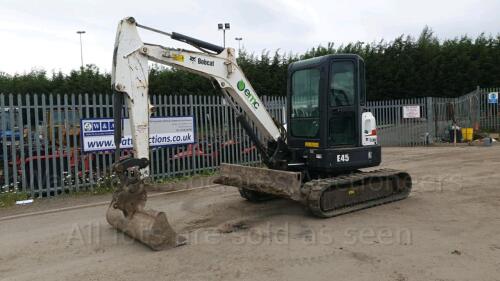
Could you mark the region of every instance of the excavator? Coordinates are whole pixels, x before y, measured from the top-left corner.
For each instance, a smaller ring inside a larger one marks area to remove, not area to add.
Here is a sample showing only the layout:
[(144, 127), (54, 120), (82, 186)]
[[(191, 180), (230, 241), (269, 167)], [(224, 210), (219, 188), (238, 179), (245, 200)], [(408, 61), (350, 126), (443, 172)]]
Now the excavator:
[[(132, 16), (119, 21), (115, 41), (112, 70), (112, 79), (115, 131), (115, 162), (112, 167), (119, 180), (106, 215), (109, 224), (156, 251), (185, 244), (186, 240), (171, 227), (165, 213), (145, 208), (147, 197), (146, 186), (150, 183), (149, 158), (149, 118), (153, 109), (148, 98), (148, 62), (155, 62), (209, 78), (236, 114), (239, 123), (256, 147), (264, 164), (256, 167), (222, 163), (216, 183), (236, 187), (243, 198), (254, 203), (278, 197), (290, 199), (306, 206), (314, 216), (327, 218), (403, 199), (409, 196), (412, 184), (411, 176), (405, 171), (386, 169), (363, 171), (359, 169), (378, 166), (381, 162), (381, 147), (377, 140), (376, 118), (366, 109), (365, 64), (362, 58), (353, 54), (335, 54), (293, 62), (288, 66), (287, 91), (286, 126), (274, 120), (237, 63), (234, 49), (219, 46), (175, 32), (166, 32), (140, 24)], [(199, 51), (166, 47), (142, 42), (138, 32), (139, 28), (161, 34), (194, 47)], [(133, 157), (122, 158), (120, 152), (120, 142), (122, 135), (122, 106), (128, 107), (133, 143)]]

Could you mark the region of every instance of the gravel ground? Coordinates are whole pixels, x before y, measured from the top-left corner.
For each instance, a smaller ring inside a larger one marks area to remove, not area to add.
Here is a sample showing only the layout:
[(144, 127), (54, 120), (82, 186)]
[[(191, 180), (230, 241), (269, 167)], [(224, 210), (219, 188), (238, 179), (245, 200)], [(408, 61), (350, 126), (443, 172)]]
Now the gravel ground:
[(300, 204), (282, 199), (256, 204), (245, 202), (234, 188), (221, 186), (176, 193), (151, 198), (147, 206), (167, 212), (171, 225), (188, 239), (188, 245), (165, 251), (154, 252), (110, 228), (105, 221), (105, 205), (8, 220), (1, 220), (7, 216), (61, 207), (100, 202), (107, 199), (102, 197), (64, 198), (25, 208), (0, 209), (0, 280), (400, 280), (500, 280), (500, 147), (384, 148), (382, 166), (410, 171), (414, 181), (414, 189), (409, 199), (329, 219), (313, 218)]

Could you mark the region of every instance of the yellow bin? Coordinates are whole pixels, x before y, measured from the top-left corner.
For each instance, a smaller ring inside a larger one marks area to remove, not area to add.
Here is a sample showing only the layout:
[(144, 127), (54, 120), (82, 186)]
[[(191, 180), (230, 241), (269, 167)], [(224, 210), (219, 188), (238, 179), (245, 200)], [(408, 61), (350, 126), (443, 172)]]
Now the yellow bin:
[(473, 128), (461, 128), (462, 136), (463, 141), (472, 141), (473, 139)]

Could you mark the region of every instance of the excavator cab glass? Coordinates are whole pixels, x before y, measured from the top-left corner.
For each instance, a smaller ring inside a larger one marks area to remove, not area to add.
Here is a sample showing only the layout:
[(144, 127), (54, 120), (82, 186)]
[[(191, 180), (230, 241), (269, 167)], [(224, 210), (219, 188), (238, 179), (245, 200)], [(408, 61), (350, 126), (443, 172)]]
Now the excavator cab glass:
[(318, 143), (317, 147), (359, 146), (359, 141), (361, 104), (364, 104), (364, 62), (358, 55), (330, 55), (296, 62), (291, 65), (289, 71), (289, 88), (288, 95), (290, 100), (289, 117), (289, 138), (294, 146), (307, 146), (306, 143)]
[(329, 146), (356, 145), (357, 137), (356, 133), (357, 109), (356, 104), (358, 100), (356, 91), (355, 80), (356, 70), (355, 63), (350, 60), (345, 60), (335, 61), (330, 62), (329, 76), (328, 99), (328, 126), (327, 137)]
[(291, 130), (293, 135), (298, 137), (313, 138), (319, 137), (320, 116), (319, 112), (320, 108), (319, 104), (320, 82), (320, 69), (316, 68), (297, 70), (292, 76), (292, 84), (293, 94), (291, 98), (292, 109), (291, 116), (293, 119)]
[[(294, 62), (289, 66), (288, 77), (288, 134), (287, 139), (289, 147), (295, 155), (296, 162), (300, 159), (307, 159), (309, 167), (314, 166), (313, 161), (321, 168), (351, 168), (355, 166), (371, 165), (372, 160), (367, 157), (369, 150), (373, 153), (369, 155), (379, 155), (380, 147), (362, 147), (362, 127), (361, 123), (366, 99), (365, 88), (365, 67), (363, 59), (357, 55), (351, 54), (343, 54), (341, 55), (330, 55)], [(346, 151), (340, 159), (350, 159), (341, 162), (337, 161), (337, 155), (340, 155), (340, 150)], [(365, 152), (359, 153), (364, 148)]]

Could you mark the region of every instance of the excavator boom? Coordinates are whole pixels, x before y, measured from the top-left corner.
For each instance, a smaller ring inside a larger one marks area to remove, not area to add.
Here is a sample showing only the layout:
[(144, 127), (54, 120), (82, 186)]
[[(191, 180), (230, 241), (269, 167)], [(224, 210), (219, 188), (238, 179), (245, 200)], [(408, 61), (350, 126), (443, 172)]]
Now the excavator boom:
[[(282, 137), (283, 133), (275, 123), (236, 62), (234, 49), (221, 47), (187, 36), (175, 32), (169, 33), (138, 24), (134, 18), (129, 17), (120, 21), (116, 35), (112, 71), (112, 86), (115, 93), (114, 102), (115, 140), (116, 148), (113, 169), (120, 179), (120, 184), (114, 193), (106, 218), (110, 224), (154, 249), (168, 248), (182, 243), (182, 239), (172, 230), (164, 213), (144, 209), (147, 198), (145, 186), (149, 176), (149, 118), (152, 112), (152, 108), (148, 94), (148, 62), (150, 61), (177, 68), (209, 78), (219, 87), (226, 100), (233, 108), (257, 147), (265, 162), (270, 161), (267, 148), (262, 139), (277, 143)], [(142, 42), (137, 29), (141, 28), (168, 36), (173, 39), (192, 45), (203, 52), (171, 48)], [(121, 159), (120, 154), (122, 108), (124, 101), (128, 109), (133, 142), (133, 158)], [(260, 136), (255, 135), (247, 118), (256, 126)]]

